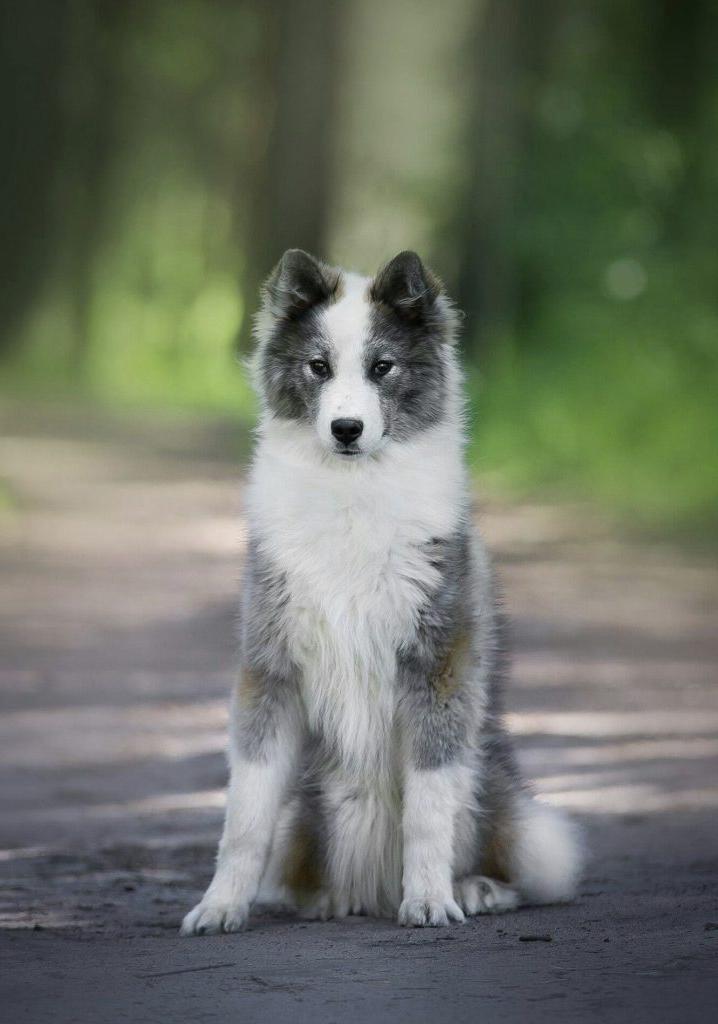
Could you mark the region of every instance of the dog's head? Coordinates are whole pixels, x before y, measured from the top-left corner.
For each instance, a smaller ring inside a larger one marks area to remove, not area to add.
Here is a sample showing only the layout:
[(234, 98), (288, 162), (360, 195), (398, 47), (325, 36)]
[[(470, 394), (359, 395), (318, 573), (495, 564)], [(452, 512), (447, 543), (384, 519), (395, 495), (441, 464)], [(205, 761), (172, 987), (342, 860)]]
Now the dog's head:
[(455, 314), (438, 281), (414, 252), (402, 252), (381, 269), (373, 280), (326, 266), (301, 250), (287, 250), (263, 288), (263, 305), (255, 327), (258, 342), (254, 374), (268, 414), (295, 423), (298, 430), (311, 431), (323, 451), (348, 461), (378, 454), (391, 442), (407, 440), (439, 422), (445, 413), (451, 356), (448, 350), (455, 337)]

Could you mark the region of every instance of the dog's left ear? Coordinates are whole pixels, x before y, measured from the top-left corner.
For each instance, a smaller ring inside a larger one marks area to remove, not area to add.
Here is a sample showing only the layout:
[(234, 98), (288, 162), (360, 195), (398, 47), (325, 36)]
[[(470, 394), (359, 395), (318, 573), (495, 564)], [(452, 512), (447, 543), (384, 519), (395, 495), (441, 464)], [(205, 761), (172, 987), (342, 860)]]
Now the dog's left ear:
[(388, 306), (404, 319), (417, 322), (429, 312), (441, 291), (441, 285), (437, 278), (425, 267), (417, 254), (411, 251), (400, 252), (379, 271), (372, 284), (370, 294), (372, 301)]

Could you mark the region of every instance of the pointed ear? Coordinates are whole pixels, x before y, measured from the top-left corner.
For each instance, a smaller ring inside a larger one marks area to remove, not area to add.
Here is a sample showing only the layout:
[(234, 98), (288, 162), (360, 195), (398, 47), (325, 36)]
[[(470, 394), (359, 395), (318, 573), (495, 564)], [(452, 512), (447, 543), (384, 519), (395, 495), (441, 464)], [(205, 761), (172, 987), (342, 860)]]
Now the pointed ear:
[(441, 284), (424, 265), (418, 255), (411, 251), (405, 251), (398, 254), (379, 271), (371, 287), (371, 297), (374, 302), (385, 304), (395, 311), (399, 316), (408, 320), (419, 320), (430, 310), (441, 291)]
[(263, 290), (271, 312), (276, 316), (297, 316), (311, 307), (330, 298), (337, 286), (339, 276), (302, 249), (289, 249), (285, 253), (266, 281)]

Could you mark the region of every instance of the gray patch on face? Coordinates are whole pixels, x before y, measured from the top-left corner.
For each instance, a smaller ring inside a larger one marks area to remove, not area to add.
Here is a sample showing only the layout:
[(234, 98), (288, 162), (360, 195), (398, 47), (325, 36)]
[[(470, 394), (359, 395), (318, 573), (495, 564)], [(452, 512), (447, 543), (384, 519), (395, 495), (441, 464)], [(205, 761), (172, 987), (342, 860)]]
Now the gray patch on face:
[(438, 301), (442, 291), (442, 285), (413, 252), (403, 252), (388, 263), (377, 275), (369, 291), (373, 306), (367, 349), (367, 373), (377, 360), (387, 360), (393, 363), (396, 369), (375, 382), (378, 389), (387, 436), (395, 440), (403, 440), (439, 422), (444, 414), (447, 390), (445, 358), (442, 349), (448, 342), (449, 325), (446, 304)]
[(400, 716), (409, 737), (414, 764), (419, 768), (436, 768), (455, 759), (467, 742), (467, 724), (470, 719), (471, 696), (467, 683), (473, 655), (472, 645), (473, 629), (470, 595), (469, 539), (466, 528), (447, 538), (434, 538), (426, 547), (428, 556), (441, 575), (439, 586), (429, 595), (422, 609), (413, 642), (399, 649), (397, 656), (397, 678), (400, 689)]
[(370, 331), (365, 353), (365, 373), (372, 380), (372, 368), (378, 361), (387, 360), (395, 366), (388, 375), (373, 380), (378, 392), (386, 436), (398, 441), (410, 438), (417, 432), (437, 424), (443, 417), (447, 397), (446, 369), (441, 350), (444, 343), (441, 334), (437, 335), (429, 324), (423, 321), (403, 321), (391, 310), (375, 306), (370, 315)]
[(261, 371), (264, 393), (271, 411), (279, 417), (312, 423), (316, 418), (321, 391), (325, 381), (311, 373), (308, 368), (311, 361), (322, 360), (331, 365), (331, 346), (324, 330), (320, 309), (312, 308), (296, 318), (279, 320), (261, 355)]
[(314, 420), (323, 380), (308, 371), (308, 364), (313, 360), (329, 361), (330, 344), (322, 325), (321, 311), (340, 296), (342, 280), (340, 271), (327, 266), (301, 250), (286, 251), (264, 285), (263, 292), (265, 309), (271, 314), (273, 325), (271, 333), (259, 354), (260, 375), (264, 394), (272, 412), (279, 417), (310, 422)]
[(284, 716), (297, 712), (299, 698), (299, 670), (291, 658), (285, 633), (281, 625), (283, 609), (287, 602), (285, 579), (261, 551), (256, 541), (250, 540), (243, 598), (241, 676), (233, 696), (235, 713), (233, 719), (237, 729), (236, 738), (242, 754), (252, 760), (264, 759)]

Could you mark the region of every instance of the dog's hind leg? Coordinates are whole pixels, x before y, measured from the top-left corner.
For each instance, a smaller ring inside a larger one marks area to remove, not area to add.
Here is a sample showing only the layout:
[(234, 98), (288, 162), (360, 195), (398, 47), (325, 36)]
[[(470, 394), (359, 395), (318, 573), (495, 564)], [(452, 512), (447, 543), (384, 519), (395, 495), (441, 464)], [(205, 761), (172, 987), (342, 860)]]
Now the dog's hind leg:
[(488, 877), (479, 875), (469, 875), (457, 880), (454, 884), (454, 898), (456, 902), (467, 916), (501, 913), (516, 909), (520, 901), (519, 895), (516, 889)]
[(269, 857), (260, 884), (255, 903), (257, 909), (274, 910), (290, 910), (296, 908), (296, 899), (288, 884), (287, 867), (292, 855), (298, 816), (300, 812), (300, 799), (295, 796), (286, 803), (280, 812), (272, 840)]
[(473, 884), (467, 888), (473, 901), (479, 894), (484, 908), (473, 912), (496, 912), (511, 909), (512, 893), (515, 898), (513, 905), (566, 902), (575, 896), (582, 864), (582, 854), (578, 831), (574, 824), (558, 810), (532, 798), (526, 791), (515, 792), (508, 804), (487, 823), (479, 863), (480, 876), (472, 876), (468, 881), (478, 884), (479, 893), (475, 893)]
[(500, 729), (487, 736), (479, 800), (480, 811), (477, 822), (478, 856), (475, 862), (478, 875), (487, 877), (494, 883), (502, 883), (517, 893), (520, 904), (537, 904), (563, 902), (575, 897), (583, 861), (579, 830), (575, 824), (559, 810), (535, 799), (522, 780), (509, 737)]

